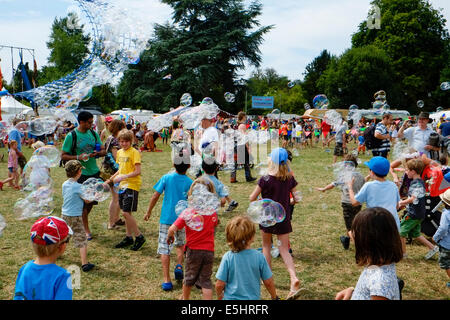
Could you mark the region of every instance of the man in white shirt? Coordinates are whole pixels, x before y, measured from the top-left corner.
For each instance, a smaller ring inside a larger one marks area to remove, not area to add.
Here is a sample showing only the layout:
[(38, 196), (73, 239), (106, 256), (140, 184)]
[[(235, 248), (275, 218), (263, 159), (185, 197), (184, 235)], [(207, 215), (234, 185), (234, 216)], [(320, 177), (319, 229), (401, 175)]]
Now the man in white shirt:
[(436, 147), (429, 145), (429, 138), (431, 133), (436, 132), (428, 128), (428, 124), (430, 120), (428, 112), (421, 112), (419, 115), (418, 124), (417, 126), (406, 129), (407, 121), (404, 122), (398, 133), (398, 139), (407, 138), (409, 146), (413, 148), (417, 151), (423, 153), (430, 158), (430, 150), (439, 151), (439, 147)]

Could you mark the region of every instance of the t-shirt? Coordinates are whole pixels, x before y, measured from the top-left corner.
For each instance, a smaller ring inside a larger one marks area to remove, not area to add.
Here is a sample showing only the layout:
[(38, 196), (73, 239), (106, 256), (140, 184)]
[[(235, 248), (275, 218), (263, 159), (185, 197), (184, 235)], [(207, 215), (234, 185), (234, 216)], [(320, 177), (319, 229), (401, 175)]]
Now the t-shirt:
[(382, 182), (380, 181), (373, 181), (365, 183), (355, 198), (360, 204), (366, 203), (367, 208), (380, 207), (384, 208), (390, 212), (393, 216), (397, 224), (398, 229), (400, 229), (400, 221), (397, 212), (397, 205), (400, 200), (399, 190), (394, 182), (386, 180)]
[[(380, 147), (376, 148), (375, 147), (372, 151), (382, 152), (387, 151), (389, 152), (390, 150), (390, 141), (389, 139), (386, 139), (382, 140)], [(375, 133), (380, 133), (378, 134), (384, 135), (388, 134), (388, 131), (385, 125), (381, 122), (377, 124), (375, 128)]]
[(248, 249), (238, 252), (234, 252), (230, 251), (226, 252), (222, 258), (220, 265), (216, 274), (216, 278), (226, 283), (224, 294), (224, 300), (260, 300), (261, 288), (260, 281), (270, 279), (272, 276), (272, 272), (263, 254), (253, 249)]
[(214, 127), (210, 127), (204, 130), (200, 140), (199, 149), (199, 150), (203, 152), (203, 148), (204, 149), (209, 145), (214, 142), (218, 142), (219, 141), (219, 137), (217, 129)]
[[(117, 162), (119, 165), (119, 175), (126, 175), (131, 173), (135, 171), (135, 165), (141, 163), (141, 154), (135, 148), (131, 147), (126, 150), (120, 149), (117, 153)], [(136, 176), (121, 181), (120, 186), (137, 191), (139, 191), (141, 186), (142, 179), (140, 174)]]
[(17, 168), (18, 166), (18, 156), (16, 151), (12, 148), (9, 150), (8, 163), (8, 168)]
[(324, 121), (322, 121), (321, 126), (321, 128), (323, 133), (327, 133), (330, 132), (331, 126), (327, 123)]
[(450, 210), (446, 209), (442, 212), (442, 213), (440, 221), (440, 224), (437, 231), (436, 232), (433, 237), (433, 240), (438, 244), (448, 250), (450, 250)]
[(81, 187), (82, 185), (79, 183), (70, 179), (64, 182), (62, 186), (63, 203), (62, 208), (62, 213), (63, 215), (75, 217), (76, 216), (82, 216), (82, 214), (84, 203), (83, 199), (81, 197), (82, 192)]
[(180, 229), (185, 228), (186, 237), (186, 241), (185, 248), (189, 248), (192, 250), (199, 250), (214, 251), (214, 234), (215, 228), (218, 224), (218, 220), (217, 213), (215, 212), (211, 215), (203, 215), (203, 227), (201, 231), (196, 231), (192, 229), (186, 225), (186, 221), (182, 218), (177, 218), (174, 224)]
[[(363, 186), (365, 184), (365, 180), (363, 176), (360, 172), (356, 171), (355, 170), (352, 174), (352, 179), (354, 179), (353, 188), (354, 195), (355, 194), (357, 194)], [(334, 183), (333, 181), (333, 186), (340, 186), (342, 189), (341, 202), (344, 203), (351, 204), (351, 202), (349, 194), (348, 185), (345, 183), (340, 183), (336, 181)]]
[[(80, 155), (85, 153), (88, 154), (95, 152), (95, 147), (96, 143), (102, 144), (99, 135), (94, 130), (95, 138), (93, 134), (90, 129), (84, 133), (82, 133), (75, 128), (75, 132), (77, 136), (77, 141), (75, 151), (75, 155)], [(82, 170), (82, 174), (88, 176), (96, 175), (99, 171), (96, 160), (95, 158), (90, 158), (86, 161), (81, 161), (84, 168)], [(67, 134), (63, 144), (62, 150), (65, 152), (70, 154), (72, 150), (72, 133)]]
[(219, 198), (222, 198), (227, 197), (229, 194), (228, 190), (225, 187), (223, 183), (214, 176), (212, 175), (205, 175), (205, 177), (209, 179), (213, 182), (217, 196), (218, 194)]
[(363, 145), (365, 142), (364, 136), (359, 136), (358, 139), (360, 145)]
[(24, 134), (20, 132), (20, 131), (16, 129), (12, 129), (8, 134), (8, 141), (12, 141), (13, 140), (17, 141), (17, 148), (21, 153), (21, 140), (24, 136)]
[(365, 267), (360, 276), (352, 295), (351, 300), (371, 300), (371, 296), (378, 296), (386, 298), (390, 300), (400, 300), (400, 294), (396, 272), (395, 264), (391, 264), (389, 265)]
[(421, 152), (427, 155), (427, 157), (430, 157), (430, 153), (424, 148), (428, 143), (430, 134), (435, 131), (428, 128), (427, 127), (424, 131), (418, 127), (413, 127), (406, 129), (404, 132), (404, 137), (408, 140), (409, 144), (409, 146), (415, 149), (416, 151)]
[(407, 211), (408, 215), (413, 219), (424, 219), (426, 212), (426, 200), (425, 195), (426, 191), (424, 182), (420, 179), (415, 179), (410, 182), (408, 193), (408, 197), (415, 196), (416, 198), (414, 202), (407, 205)]
[(336, 143), (343, 143), (343, 135), (345, 134), (346, 130), (346, 126), (343, 124), (339, 126), (339, 127), (336, 131)]
[(40, 265), (36, 265), (33, 260), (26, 263), (19, 271), (16, 281), (14, 297), (14, 300), (72, 300), (72, 282), (70, 273), (63, 268), (54, 264)]
[(450, 122), (447, 121), (447, 122), (442, 123), (439, 127), (439, 129), (441, 129), (442, 136), (446, 137), (450, 135)]
[(186, 175), (182, 175), (176, 172), (172, 173), (169, 173), (163, 176), (154, 186), (154, 190), (160, 194), (164, 193), (164, 197), (161, 211), (160, 220), (160, 224), (172, 225), (177, 218), (175, 211), (175, 207), (180, 200), (187, 200), (188, 195), (187, 194), (190, 188), (193, 181)]

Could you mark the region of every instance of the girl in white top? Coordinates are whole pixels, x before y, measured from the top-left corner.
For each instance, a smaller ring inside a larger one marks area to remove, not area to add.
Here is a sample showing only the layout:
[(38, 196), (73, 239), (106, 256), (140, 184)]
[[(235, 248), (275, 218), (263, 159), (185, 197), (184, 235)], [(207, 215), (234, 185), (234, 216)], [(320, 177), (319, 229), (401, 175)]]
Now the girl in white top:
[(355, 246), (355, 257), (357, 265), (364, 267), (359, 279), (355, 288), (351, 287), (344, 290), (338, 293), (334, 299), (339, 300), (400, 300), (400, 292), (395, 264), (401, 260), (403, 255), (400, 239), (396, 223), (390, 212), (385, 209), (378, 207), (362, 210), (354, 219), (351, 230), (351, 234), (354, 240)]

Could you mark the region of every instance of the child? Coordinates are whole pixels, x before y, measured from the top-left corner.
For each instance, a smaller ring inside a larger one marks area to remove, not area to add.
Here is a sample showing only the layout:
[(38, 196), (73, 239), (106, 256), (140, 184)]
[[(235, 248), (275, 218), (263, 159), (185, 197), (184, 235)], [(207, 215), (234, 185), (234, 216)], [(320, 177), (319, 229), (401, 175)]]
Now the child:
[[(344, 184), (342, 187), (341, 205), (343, 210), (343, 215), (347, 231), (347, 235), (343, 236), (340, 236), (340, 240), (345, 250), (349, 250), (350, 240), (350, 231), (353, 220), (356, 215), (361, 209), (361, 205), (353, 206), (350, 199), (349, 194), (348, 186)], [(363, 186), (365, 182), (365, 180), (361, 173), (355, 170), (352, 174), (352, 179), (354, 179), (353, 188), (353, 193), (358, 193)], [(351, 154), (347, 154), (344, 158), (345, 164), (355, 168), (358, 166), (357, 158)], [(330, 190), (339, 185), (340, 181), (335, 181), (323, 188), (317, 188), (316, 190), (323, 192)]]
[(340, 292), (336, 295), (336, 300), (400, 300), (400, 291), (395, 264), (399, 262), (402, 258), (402, 251), (400, 238), (397, 229), (396, 222), (388, 210), (378, 207), (376, 208), (368, 208), (358, 213), (353, 222), (351, 230), (355, 245), (355, 259), (358, 266), (365, 267), (357, 283), (356, 288), (351, 287)]
[[(174, 156), (173, 161), (176, 172), (164, 175), (154, 186), (155, 192), (152, 197), (146, 214), (143, 220), (148, 221), (151, 215), (153, 209), (158, 201), (161, 194), (165, 193), (161, 210), (159, 229), (158, 248), (157, 253), (161, 255), (161, 261), (162, 265), (164, 282), (162, 284), (163, 291), (169, 291), (173, 289), (169, 271), (170, 267), (170, 256), (173, 246), (167, 244), (167, 236), (170, 226), (174, 223), (177, 218), (175, 211), (176, 206), (180, 200), (187, 200), (187, 194), (193, 181), (185, 174), (189, 167), (189, 151), (185, 149), (178, 154)], [(183, 273), (183, 247), (185, 243), (185, 234), (184, 230), (179, 230), (175, 235), (175, 240), (174, 245), (176, 248), (177, 260), (177, 264), (174, 271), (175, 280), (182, 280), (184, 276)]]
[(208, 164), (209, 161), (202, 160), (202, 168), (206, 175), (206, 177), (210, 179), (213, 183), (215, 187), (216, 192), (218, 196), (221, 200), (221, 206), (224, 206), (227, 201), (229, 204), (228, 209), (227, 207), (226, 212), (230, 212), (234, 210), (238, 206), (238, 202), (237, 202), (229, 197), (229, 192), (225, 187), (222, 182), (220, 182), (216, 176), (218, 167), (217, 161), (216, 163), (214, 159), (211, 160), (212, 164)]
[[(282, 148), (273, 149), (268, 162), (269, 168), (269, 177), (263, 177), (258, 181), (258, 185), (250, 196), (250, 202), (256, 201), (260, 193), (263, 198), (274, 200), (282, 205), (286, 213), (286, 217), (282, 222), (270, 227), (264, 227), (260, 225), (263, 253), (270, 267), (271, 267), (271, 260), (272, 234), (276, 234), (280, 243), (279, 251), (289, 273), (290, 277), (290, 291), (287, 297), (288, 300), (299, 298), (300, 290), (300, 282), (296, 275), (295, 266), (292, 257), (289, 252), (289, 235), (292, 231), (291, 221), (292, 215), (292, 210), (290, 204), (290, 193), (295, 194), (297, 183), (295, 179), (290, 173), (288, 154), (286, 150)], [(296, 202), (294, 197), (294, 203)]]
[(421, 225), (426, 213), (425, 185), (421, 177), (423, 171), (425, 166), (421, 159), (412, 159), (406, 162), (406, 173), (409, 179), (411, 179), (408, 192), (408, 198), (399, 202), (400, 207), (406, 206), (406, 213), (400, 223), (400, 235), (402, 243), (402, 248), (404, 257), (407, 257), (406, 250), (406, 239), (408, 236), (419, 241), (431, 250), (426, 254), (425, 259), (430, 259), (435, 254), (436, 254), (439, 248), (435, 246), (424, 237), (421, 234)]
[(4, 184), (9, 182), (15, 188), (13, 189), (19, 190), (20, 188), (18, 184), (19, 177), (18, 170), (19, 165), (18, 160), (18, 148), (17, 150), (18, 145), (17, 141), (13, 140), (11, 140), (9, 144), (8, 170), (8, 178), (2, 181), (0, 181), (0, 190), (3, 190), (3, 186)]
[(254, 241), (256, 230), (255, 226), (247, 217), (237, 216), (230, 221), (226, 227), (226, 240), (232, 251), (226, 252), (222, 259), (218, 270), (216, 274), (217, 281), (215, 286), (218, 299), (233, 300), (260, 300), (260, 281), (262, 280), (267, 290), (270, 294), (273, 300), (278, 300), (272, 273), (268, 264), (263, 254), (258, 251), (250, 248)]
[(364, 185), (355, 197), (353, 190), (353, 179), (348, 182), (349, 189), (348, 189), (351, 202), (353, 206), (359, 206), (366, 202), (367, 208), (380, 207), (387, 209), (393, 216), (397, 224), (398, 229), (400, 230), (400, 221), (397, 212), (399, 205), (400, 198), (399, 191), (396, 185), (391, 181), (385, 180), (390, 170), (390, 163), (386, 158), (379, 156), (373, 157), (370, 161), (364, 163), (370, 168), (370, 179), (376, 180), (364, 184)]
[(71, 275), (63, 268), (56, 265), (56, 261), (64, 252), (68, 242), (73, 232), (63, 219), (51, 216), (38, 219), (33, 225), (31, 229), (31, 240), (34, 252), (37, 256), (35, 260), (31, 260), (21, 267), (17, 276), (14, 294), (14, 300), (72, 300)]
[[(201, 231), (196, 231), (187, 226), (186, 222), (183, 218), (179, 217), (172, 226), (168, 229), (167, 243), (172, 244), (174, 240), (174, 234), (179, 230), (185, 228), (186, 236), (185, 255), (186, 253), (186, 262), (185, 266), (186, 270), (183, 286), (182, 300), (189, 300), (192, 287), (194, 284), (200, 286), (202, 289), (203, 300), (212, 300), (213, 295), (211, 278), (214, 259), (214, 237), (215, 229), (218, 224), (218, 220), (217, 213), (215, 212), (211, 215), (203, 215), (203, 227)], [(214, 185), (208, 178), (200, 177), (193, 182), (189, 191), (189, 197), (193, 197), (193, 191), (196, 185), (201, 184), (205, 185), (210, 193), (215, 193)]]
[[(432, 239), (439, 245), (439, 264), (442, 269), (446, 270), (447, 275), (450, 277), (450, 190), (447, 190), (446, 192), (440, 195), (440, 197), (444, 203), (445, 209), (441, 216), (440, 225), (438, 229)], [(447, 282), (446, 286), (450, 289), (450, 282)]]
[[(134, 135), (132, 131), (125, 129), (119, 132), (118, 138), (121, 149), (117, 153), (117, 162), (119, 165), (119, 170), (105, 182), (108, 184), (113, 183), (120, 183), (119, 200), (119, 205), (125, 219), (126, 233), (126, 237), (114, 248), (124, 248), (132, 245), (131, 250), (136, 251), (140, 249), (145, 242), (145, 238), (139, 229), (136, 220), (131, 213), (137, 211), (138, 201), (138, 196), (141, 184), (141, 157), (140, 152), (131, 146), (134, 140)], [(136, 237), (133, 242), (133, 235)]]
[(361, 151), (364, 154), (366, 151), (365, 140), (364, 135), (364, 131), (359, 131), (358, 142), (358, 155), (359, 155)]
[(85, 202), (89, 204), (89, 201), (84, 201), (81, 197), (81, 185), (77, 181), (80, 177), (82, 173), (82, 164), (77, 160), (71, 160), (66, 163), (65, 168), (66, 174), (68, 178), (62, 185), (63, 202), (62, 211), (62, 217), (74, 232), (73, 238), (74, 246), (75, 247), (80, 249), (81, 262), (83, 271), (87, 272), (94, 268), (95, 265), (88, 262), (87, 257), (87, 238), (83, 224), (82, 218), (83, 206)]

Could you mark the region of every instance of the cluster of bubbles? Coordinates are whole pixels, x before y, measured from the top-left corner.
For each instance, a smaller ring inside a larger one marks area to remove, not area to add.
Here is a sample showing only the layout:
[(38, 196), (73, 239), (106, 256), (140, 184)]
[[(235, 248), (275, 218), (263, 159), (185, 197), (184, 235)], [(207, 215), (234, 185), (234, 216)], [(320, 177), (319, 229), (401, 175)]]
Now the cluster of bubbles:
[(441, 89), (441, 90), (445, 91), (450, 89), (450, 82), (443, 82), (440, 87)]
[(249, 207), (247, 210), (247, 215), (252, 222), (259, 224), (264, 227), (270, 227), (282, 222), (283, 222), (286, 217), (286, 212), (281, 204), (270, 199), (264, 199), (250, 203)]
[(337, 128), (341, 125), (343, 120), (341, 114), (339, 113), (335, 110), (330, 110), (326, 112), (324, 118), (326, 123), (333, 127), (333, 128)]
[[(42, 86), (16, 95), (34, 101), (39, 107), (72, 110), (76, 109), (80, 102), (87, 100), (92, 96), (92, 87), (103, 85), (108, 83), (114, 86), (118, 85), (120, 80), (130, 64), (137, 64), (141, 53), (146, 49), (151, 35), (151, 29), (145, 19), (140, 19), (122, 7), (116, 7), (111, 1), (107, 2), (99, 0), (77, 0), (78, 5), (83, 13), (85, 13), (92, 29), (91, 36), (92, 40), (91, 44), (90, 55), (77, 70), (63, 78)], [(77, 28), (71, 25), (67, 27)]]
[(18, 199), (14, 206), (14, 211), (19, 220), (38, 217), (42, 215), (50, 215), (53, 211), (55, 206), (53, 200), (53, 195), (52, 180), (50, 176), (50, 168), (58, 167), (61, 157), (59, 150), (53, 146), (43, 146), (35, 151), (30, 159), (24, 168), (21, 178), (21, 186), (23, 191), (29, 194), (24, 198)]
[(394, 144), (392, 153), (393, 157), (393, 159), (398, 160), (411, 159), (420, 156), (420, 153), (408, 146), (408, 144), (400, 140)]
[(57, 120), (53, 117), (44, 117), (40, 118), (36, 118), (30, 121), (21, 121), (14, 127), (18, 130), (23, 133), (28, 133), (37, 136), (45, 135), (46, 134), (50, 134), (54, 132), (57, 125)]
[(374, 94), (374, 98), (375, 100), (372, 104), (373, 109), (376, 110), (380, 111), (383, 110), (389, 110), (390, 108), (390, 107), (387, 102), (386, 97), (387, 96), (385, 91), (384, 90), (380, 90)]
[(109, 198), (111, 189), (110, 189), (109, 185), (105, 184), (104, 181), (98, 178), (89, 178), (82, 184), (81, 189), (81, 198), (84, 200), (94, 202), (92, 201), (103, 202)]
[(167, 128), (171, 126), (173, 122), (173, 118), (171, 114), (164, 114), (157, 117), (150, 119), (147, 123), (147, 129), (154, 132), (158, 132), (162, 130), (163, 128)]
[(353, 178), (353, 177), (357, 171), (353, 162), (351, 161), (342, 161), (344, 162), (339, 162), (333, 165), (333, 172), (335, 184), (341, 188), (345, 188), (345, 187)]
[(6, 221), (2, 215), (0, 213), (0, 236), (2, 236), (3, 231), (6, 227), (7, 223), (6, 225)]
[(327, 109), (329, 105), (329, 101), (326, 95), (322, 94), (318, 94), (320, 95), (315, 96), (313, 100), (313, 102), (314, 108), (323, 110)]
[(219, 114), (220, 110), (218, 106), (213, 102), (211, 98), (205, 98), (199, 106), (194, 107), (189, 110), (182, 113), (179, 117), (183, 124), (184, 129), (192, 130), (197, 128), (200, 124), (202, 119), (213, 119)]
[(228, 92), (227, 91), (224, 95), (225, 100), (229, 103), (234, 103), (235, 101), (235, 95), (232, 93)]
[(198, 184), (193, 187), (191, 196), (190, 196), (188, 201), (184, 200), (180, 200), (177, 204), (175, 208), (175, 212), (179, 218), (181, 218), (185, 220), (187, 226), (196, 231), (202, 231), (204, 224), (204, 216), (210, 216), (214, 214), (220, 207), (220, 201), (218, 197), (215, 193), (211, 193), (205, 185), (201, 184)]

